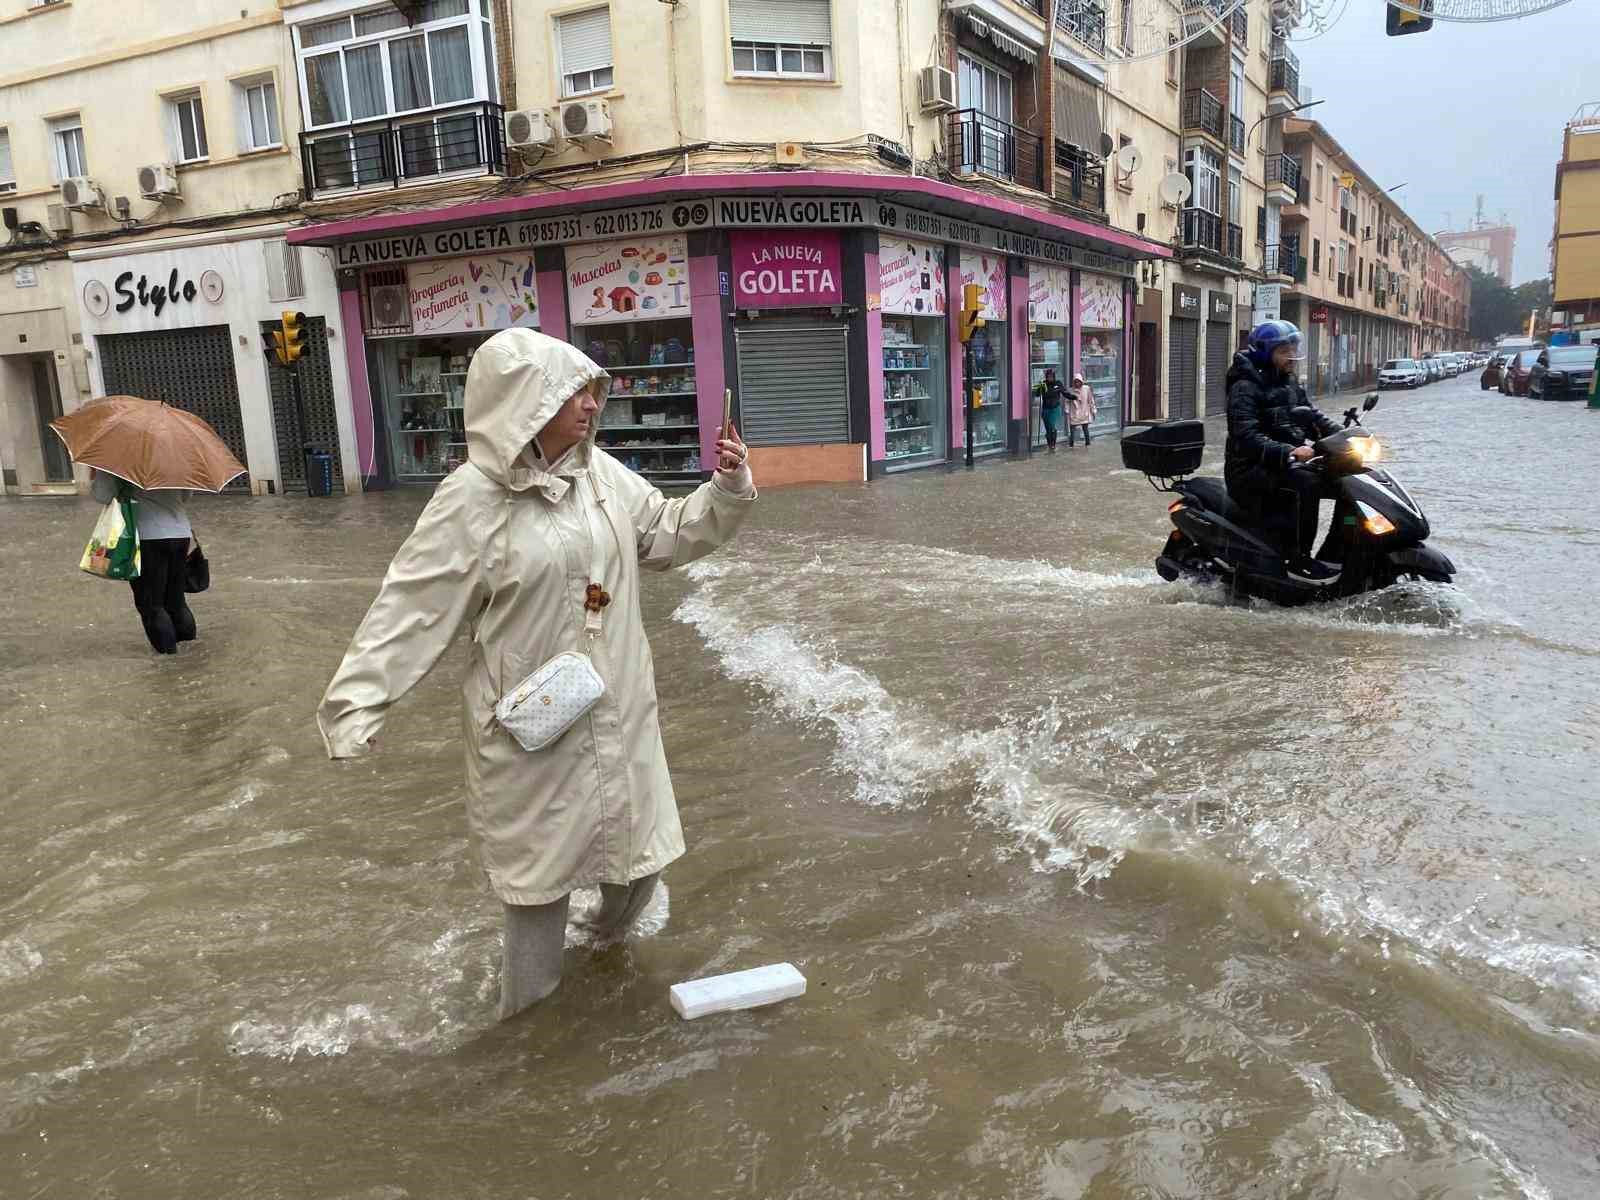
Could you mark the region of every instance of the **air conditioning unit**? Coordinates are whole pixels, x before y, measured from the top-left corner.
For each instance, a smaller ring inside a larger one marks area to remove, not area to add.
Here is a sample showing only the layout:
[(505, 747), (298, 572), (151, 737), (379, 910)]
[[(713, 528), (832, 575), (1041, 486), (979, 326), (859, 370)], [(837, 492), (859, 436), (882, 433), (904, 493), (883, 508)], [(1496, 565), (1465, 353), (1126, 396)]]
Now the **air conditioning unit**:
[(46, 227), (54, 234), (71, 234), (72, 226), (70, 211), (64, 204), (52, 203), (46, 205)]
[(612, 122), (607, 102), (601, 98), (575, 101), (561, 105), (559, 109), (560, 132), (569, 139), (579, 142), (603, 140), (609, 142), (612, 132)]
[(157, 200), (181, 196), (176, 167), (170, 163), (159, 163), (140, 167), (138, 171), (138, 184), (141, 195), (146, 199)]
[(956, 79), (953, 72), (943, 67), (929, 66), (921, 69), (919, 76), (919, 90), (921, 106), (924, 111), (954, 111), (958, 106), (956, 95)]
[(62, 180), (59, 186), (61, 201), (68, 209), (87, 211), (102, 208), (104, 203), (103, 193), (96, 182), (86, 177), (69, 177)]
[(371, 285), (368, 295), (369, 314), (372, 328), (377, 329), (409, 328), (411, 323), (409, 299), (407, 287), (402, 284)]
[(538, 147), (548, 147), (555, 142), (557, 135), (545, 110), (534, 109), (509, 112), (506, 116), (506, 133), (508, 147), (515, 149)]

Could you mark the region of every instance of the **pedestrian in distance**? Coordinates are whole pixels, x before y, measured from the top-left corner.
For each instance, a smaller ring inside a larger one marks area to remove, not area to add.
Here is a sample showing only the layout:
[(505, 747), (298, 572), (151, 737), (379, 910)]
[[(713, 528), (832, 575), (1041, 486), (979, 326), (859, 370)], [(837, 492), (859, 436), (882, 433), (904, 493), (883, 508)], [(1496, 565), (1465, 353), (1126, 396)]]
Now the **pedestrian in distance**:
[(1065, 389), (1057, 379), (1053, 368), (1046, 368), (1042, 380), (1035, 388), (1035, 393), (1041, 397), (1041, 419), (1045, 429), (1049, 452), (1055, 453), (1063, 411)]
[(1069, 447), (1075, 446), (1077, 432), (1081, 427), (1086, 447), (1090, 444), (1089, 424), (1093, 421), (1095, 413), (1095, 402), (1093, 393), (1081, 374), (1074, 374), (1072, 381), (1071, 396), (1068, 417), (1070, 423), (1069, 434)]
[[(663, 868), (683, 854), (684, 843), (660, 732), (653, 666), (640, 611), (640, 570), (680, 567), (727, 543), (746, 517), (756, 497), (745, 446), (730, 420), (720, 430), (714, 476), (688, 495), (672, 500), (595, 445), (610, 378), (576, 347), (531, 330), (514, 327), (492, 336), (471, 358), (464, 399), (468, 460), (440, 484), (398, 553), (321, 702), (317, 720), (329, 757), (343, 760), (370, 752), (389, 708), (426, 675), (463, 627), (470, 632), (463, 689), (468, 824), (490, 887), (505, 908), (499, 1012), (503, 1020), (546, 997), (559, 986), (571, 891), (598, 885), (602, 899), (589, 924), (601, 941), (616, 939), (642, 914)], [(567, 705), (533, 684), (572, 654), (586, 655), (604, 693), (538, 749), (525, 749), (516, 706)]]
[(193, 532), (186, 506), (192, 492), (182, 489), (147, 490), (133, 486), (105, 471), (91, 471), (91, 492), (104, 505), (122, 495), (137, 502), (140, 574), (128, 582), (148, 641), (157, 654), (176, 654), (178, 643), (197, 639), (196, 621), (185, 596), (186, 566)]

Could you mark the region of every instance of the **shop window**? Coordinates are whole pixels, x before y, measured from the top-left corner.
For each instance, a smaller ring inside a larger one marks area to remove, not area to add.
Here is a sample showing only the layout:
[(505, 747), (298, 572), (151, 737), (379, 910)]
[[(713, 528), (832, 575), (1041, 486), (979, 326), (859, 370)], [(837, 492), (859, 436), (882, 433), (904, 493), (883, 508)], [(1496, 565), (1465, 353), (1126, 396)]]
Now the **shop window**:
[(202, 99), (196, 92), (167, 98), (165, 102), (169, 121), (171, 146), (175, 162), (190, 163), (203, 161), (209, 158)]
[(1123, 407), (1123, 330), (1124, 326), (1123, 285), (1120, 279), (1083, 273), (1080, 286), (1080, 314), (1081, 318), (1079, 368), (1095, 399), (1095, 415), (1091, 427), (1097, 431), (1114, 430), (1120, 426)]
[(686, 317), (574, 327), (573, 342), (611, 375), (611, 390), (599, 419), (598, 444), (632, 470), (662, 482), (692, 482), (701, 476), (700, 444), (692, 320)]
[(53, 149), (52, 163), (55, 174), (55, 181), (88, 174), (84, 134), (80, 115), (73, 115), (52, 119), (48, 123)]
[(831, 79), (831, 0), (730, 0), (729, 11), (733, 68), (736, 76)]
[(245, 152), (274, 148), (282, 145), (275, 81), (270, 75), (234, 82), (234, 89), (240, 148)]
[(556, 17), (561, 80), (561, 94), (565, 97), (573, 97), (606, 90), (613, 86), (613, 55), (609, 7)]
[(16, 181), (10, 147), (8, 128), (0, 127), (0, 194), (16, 190)]
[(884, 316), (882, 358), (886, 465), (893, 467), (943, 460), (948, 442), (946, 430), (949, 407), (947, 399), (949, 374), (946, 364), (947, 323), (942, 316)]
[(465, 380), (472, 355), (489, 333), (446, 336), (368, 339), (375, 377), (386, 404), (393, 476), (400, 481), (438, 480), (468, 459), (464, 417)]

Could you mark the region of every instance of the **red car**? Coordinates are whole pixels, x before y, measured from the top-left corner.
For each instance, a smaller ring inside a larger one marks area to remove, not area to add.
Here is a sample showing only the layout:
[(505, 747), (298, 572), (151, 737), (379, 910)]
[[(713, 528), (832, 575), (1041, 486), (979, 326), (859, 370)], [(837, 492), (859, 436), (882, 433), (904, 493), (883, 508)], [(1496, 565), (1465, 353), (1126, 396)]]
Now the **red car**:
[(1519, 351), (1508, 362), (1503, 370), (1499, 388), (1504, 395), (1526, 396), (1533, 366), (1542, 351), (1538, 347)]

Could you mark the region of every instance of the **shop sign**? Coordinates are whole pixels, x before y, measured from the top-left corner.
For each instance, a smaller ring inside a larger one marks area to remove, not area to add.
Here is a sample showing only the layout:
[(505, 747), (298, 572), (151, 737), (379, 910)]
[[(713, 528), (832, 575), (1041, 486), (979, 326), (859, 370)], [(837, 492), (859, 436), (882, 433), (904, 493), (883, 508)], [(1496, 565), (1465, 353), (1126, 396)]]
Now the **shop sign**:
[(1324, 305), (1318, 305), (1311, 308), (1310, 319), (1312, 323), (1321, 324), (1327, 324), (1329, 315), (1328, 308)]
[(925, 316), (943, 316), (946, 310), (947, 292), (943, 246), (897, 237), (880, 239), (879, 258), (879, 305), (884, 313), (896, 315)]
[(1004, 322), (1008, 319), (1007, 292), (1008, 285), (1006, 259), (1003, 255), (963, 255), (961, 264), (962, 286), (977, 284), (983, 289), (983, 307), (981, 315), (987, 320)]
[(1252, 324), (1259, 324), (1266, 321), (1280, 319), (1283, 284), (1257, 284), (1255, 291)]
[(731, 241), (736, 306), (755, 309), (841, 305), (843, 300), (840, 236), (837, 232), (812, 229), (733, 234)]
[(1213, 291), (1210, 295), (1210, 302), (1209, 319), (1218, 322), (1227, 322), (1231, 320), (1232, 314), (1232, 298), (1226, 294)]
[(658, 238), (647, 238), (570, 247), (565, 256), (569, 311), (574, 324), (615, 323), (689, 315), (690, 309), (686, 240), (681, 234)]
[(625, 237), (663, 236), (708, 228), (875, 228), (893, 234), (961, 245), (1044, 262), (1130, 277), (1135, 274), (1135, 261), (1086, 249), (1049, 238), (1013, 232), (951, 216), (860, 196), (714, 197), (486, 225), (449, 228), (340, 244), (333, 247), (339, 268), (389, 265), (420, 259), (488, 254)]
[(1029, 320), (1036, 324), (1064, 326), (1069, 323), (1071, 296), (1071, 269), (1030, 262), (1028, 266), (1029, 290)]
[(414, 264), (408, 268), (408, 291), (413, 332), (419, 335), (449, 334), (516, 327), (539, 328), (533, 255), (525, 252), (520, 254), (443, 260)]
[(1080, 328), (1116, 330), (1124, 327), (1124, 288), (1121, 280), (1084, 273), (1080, 277)]
[(1202, 311), (1201, 294), (1198, 288), (1188, 285), (1175, 284), (1172, 288), (1172, 316), (1198, 319)]

